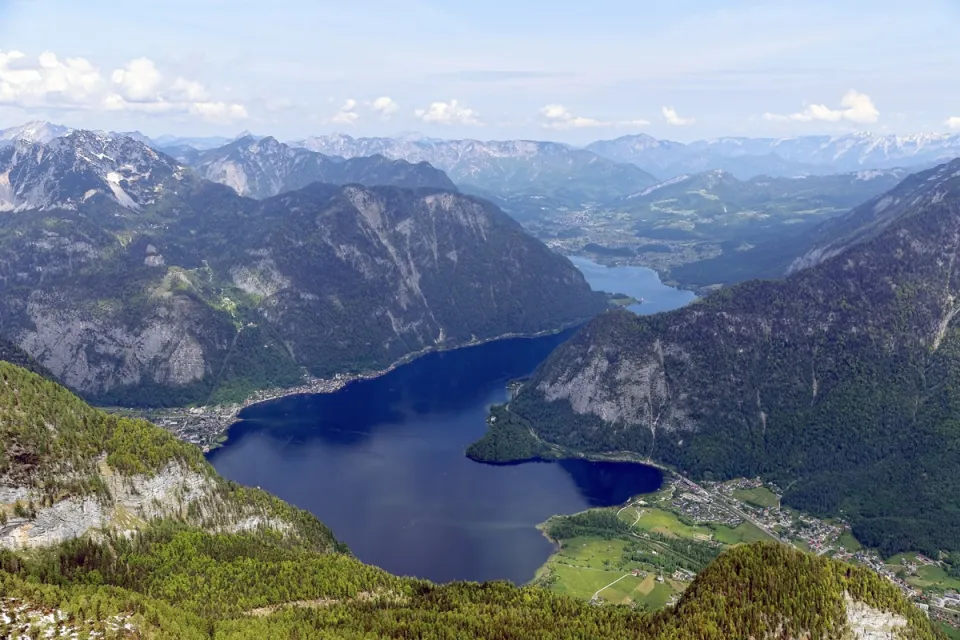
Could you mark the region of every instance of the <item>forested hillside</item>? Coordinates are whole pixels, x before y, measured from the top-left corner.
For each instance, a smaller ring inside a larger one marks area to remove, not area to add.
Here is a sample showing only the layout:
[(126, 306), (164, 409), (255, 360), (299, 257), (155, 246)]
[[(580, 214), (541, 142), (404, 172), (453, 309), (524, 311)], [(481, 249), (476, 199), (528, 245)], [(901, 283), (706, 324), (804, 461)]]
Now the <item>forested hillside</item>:
[(825, 516), (841, 514), (852, 521), (857, 538), (887, 555), (916, 548), (929, 554), (960, 549), (960, 379), (960, 330), (955, 322), (960, 279), (955, 265), (960, 245), (960, 160), (916, 177), (908, 200), (880, 198), (874, 210), (878, 216), (890, 205), (901, 213), (831, 258), (781, 281), (752, 281), (720, 291), (679, 311), (645, 317), (614, 311), (599, 317), (551, 355), (509, 405), (510, 419), (499, 420), (471, 453), (479, 458), (509, 459), (515, 449), (522, 458), (555, 445), (581, 452), (626, 451), (672, 465), (696, 478), (717, 479), (763, 475), (785, 488), (784, 503)]
[[(931, 626), (924, 613), (905, 600), (896, 588), (870, 572), (775, 545), (761, 543), (739, 547), (720, 556), (693, 583), (675, 607), (651, 615), (616, 606), (594, 606), (535, 587), (518, 588), (506, 582), (437, 584), (395, 577), (343, 555), (306, 552), (243, 535), (211, 535), (197, 530), (163, 526), (143, 532), (131, 540), (120, 538), (75, 542), (29, 557), (0, 552), (0, 584), (8, 598), (63, 612), (64, 628), (108, 628), (111, 621), (121, 619), (130, 627), (129, 637), (184, 638), (484, 638), (586, 639), (605, 638), (671, 639), (788, 638), (862, 638), (866, 629), (889, 633), (883, 637), (922, 639), (943, 638)], [(17, 627), (9, 622), (4, 632)]]

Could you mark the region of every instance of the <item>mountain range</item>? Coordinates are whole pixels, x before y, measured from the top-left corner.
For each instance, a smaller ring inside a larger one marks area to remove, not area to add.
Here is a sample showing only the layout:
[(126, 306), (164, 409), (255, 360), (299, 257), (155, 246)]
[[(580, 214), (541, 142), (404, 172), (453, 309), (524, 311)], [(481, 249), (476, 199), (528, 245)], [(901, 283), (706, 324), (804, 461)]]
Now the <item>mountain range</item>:
[[(338, 173), (342, 180), (389, 178), (411, 187), (314, 184), (260, 201), (238, 195), (233, 189), (198, 178), (191, 169), (133, 139), (75, 130), (46, 144), (19, 141), (0, 149), (0, 172), (5, 178), (0, 196), (0, 264), (0, 330), (72, 388), (102, 402), (152, 405), (242, 398), (255, 387), (296, 385), (305, 373), (321, 376), (383, 368), (411, 354), (514, 333), (537, 333), (583, 322), (606, 306), (573, 265), (524, 232), (520, 225), (489, 203), (451, 190), (444, 175), (431, 167), (376, 159), (341, 163), (355, 169)], [(256, 177), (258, 194), (297, 186), (293, 172), (282, 183)], [(238, 141), (235, 148), (242, 152), (250, 142)], [(283, 154), (289, 148), (267, 141)]]
[[(777, 176), (842, 173), (873, 169), (912, 167), (927, 167), (960, 156), (960, 134), (936, 133), (901, 135), (861, 132), (834, 136), (814, 135), (779, 138), (724, 137), (687, 143), (656, 139), (646, 134), (627, 135), (611, 140), (600, 140), (580, 148), (560, 143), (514, 140), (506, 141), (446, 140), (409, 134), (387, 137), (357, 138), (342, 134), (306, 138), (289, 144), (326, 154), (349, 158), (376, 155), (415, 162), (426, 161), (449, 173), (455, 182), (481, 185), (498, 173), (504, 183), (521, 173), (509, 160), (523, 161), (540, 167), (529, 170), (534, 177), (563, 158), (580, 170), (600, 171), (595, 165), (612, 170), (603, 160), (635, 165), (660, 180), (717, 169), (729, 172), (744, 180), (760, 175)], [(262, 138), (245, 132), (235, 137), (182, 137), (166, 135), (151, 139), (139, 132), (122, 133), (157, 149), (190, 148), (205, 152), (245, 137)], [(0, 131), (0, 146), (19, 138), (45, 143), (72, 130), (68, 127), (36, 121)]]
[(813, 135), (779, 139), (732, 137), (698, 141), (687, 144), (658, 140), (644, 134), (624, 136), (614, 140), (594, 142), (585, 148), (614, 161), (632, 163), (663, 179), (682, 174), (714, 169), (726, 170), (742, 179), (748, 179), (758, 175), (785, 176), (855, 172), (864, 170), (906, 167), (927, 167), (960, 156), (960, 134), (885, 135), (863, 132), (836, 136)]
[(403, 160), (389, 160), (381, 155), (344, 159), (286, 145), (271, 137), (257, 138), (246, 136), (220, 147), (198, 152), (187, 160), (199, 177), (231, 187), (240, 195), (260, 199), (301, 188), (315, 182), (338, 184), (393, 185), (413, 188), (426, 187), (456, 191), (457, 187), (446, 174), (425, 162), (413, 164)]
[(332, 135), (306, 139), (292, 144), (315, 151), (349, 158), (376, 155), (413, 162), (427, 162), (443, 170), (462, 188), (483, 195), (490, 193), (507, 198), (551, 196), (575, 203), (600, 202), (627, 195), (657, 182), (656, 178), (632, 164), (614, 162), (587, 151), (558, 143), (520, 140), (497, 142), (484, 142), (476, 140), (401, 140), (390, 138), (354, 138), (344, 135)]
[[(626, 136), (614, 140), (594, 142), (581, 149), (565, 145), (558, 145), (573, 151), (588, 151), (604, 159), (636, 166), (663, 181), (680, 175), (720, 169), (745, 180), (759, 175), (792, 177), (801, 175), (843, 173), (874, 169), (909, 167), (926, 167), (960, 156), (960, 134), (923, 134), (904, 136), (864, 133), (835, 136), (803, 136), (792, 138), (725, 138), (684, 143), (656, 139), (645, 134)], [(326, 153), (349, 157), (379, 153), (388, 157), (412, 160), (426, 160), (447, 171), (456, 182), (466, 182), (470, 176), (482, 175), (494, 158), (536, 158), (533, 148), (546, 152), (545, 143), (519, 142), (485, 142), (474, 140), (399, 140), (391, 138), (353, 138), (344, 134), (305, 139), (295, 144)]]
[(552, 354), (521, 389), (471, 454), (477, 458), (499, 460), (542, 456), (620, 452), (670, 465), (699, 479), (762, 476), (784, 488), (784, 504), (822, 515), (848, 517), (859, 540), (885, 554), (919, 548), (929, 554), (960, 549), (960, 483), (960, 426), (955, 408), (960, 405), (960, 327), (957, 323), (960, 277), (955, 266), (960, 240), (960, 159), (909, 177), (893, 189), (820, 228), (821, 244), (795, 262), (792, 274), (784, 279), (746, 282), (723, 289), (677, 311), (645, 317), (614, 311), (598, 317)]

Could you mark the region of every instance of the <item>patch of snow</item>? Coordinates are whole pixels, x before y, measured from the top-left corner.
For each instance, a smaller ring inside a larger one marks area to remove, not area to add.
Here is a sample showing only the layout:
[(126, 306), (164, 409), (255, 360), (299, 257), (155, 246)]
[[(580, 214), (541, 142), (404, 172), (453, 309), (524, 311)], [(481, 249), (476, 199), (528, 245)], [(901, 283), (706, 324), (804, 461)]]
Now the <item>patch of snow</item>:
[(130, 195), (126, 193), (120, 184), (122, 177), (118, 172), (109, 172), (106, 177), (108, 185), (119, 203), (126, 208), (137, 210), (139, 206)]

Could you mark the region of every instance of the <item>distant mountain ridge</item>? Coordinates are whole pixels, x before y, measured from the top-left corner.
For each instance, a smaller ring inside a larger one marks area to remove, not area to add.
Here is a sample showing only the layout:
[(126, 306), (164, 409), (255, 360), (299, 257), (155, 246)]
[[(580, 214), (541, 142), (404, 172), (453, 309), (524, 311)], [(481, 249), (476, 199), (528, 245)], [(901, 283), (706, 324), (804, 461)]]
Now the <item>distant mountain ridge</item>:
[(593, 142), (585, 148), (618, 162), (629, 162), (663, 178), (710, 169), (723, 169), (744, 180), (759, 175), (786, 176), (853, 172), (868, 169), (887, 169), (901, 167), (928, 167), (960, 156), (960, 134), (920, 134), (901, 136), (862, 132), (837, 136), (814, 135), (785, 138), (758, 138), (736, 137), (697, 141), (687, 144), (657, 140), (645, 134), (623, 136), (618, 139)]
[(521, 140), (502, 141), (406, 139), (380, 138), (354, 138), (341, 134), (309, 138), (291, 144), (322, 153), (349, 158), (376, 155), (416, 162), (425, 161), (444, 171), (463, 189), (484, 195), (488, 192), (504, 197), (547, 196), (562, 198), (577, 203), (605, 201), (631, 193), (657, 182), (656, 178), (632, 164), (614, 162), (583, 149), (578, 149), (562, 143)]
[(412, 188), (427, 187), (456, 191), (457, 187), (444, 173), (425, 162), (413, 164), (403, 160), (389, 160), (380, 154), (348, 159), (330, 156), (284, 144), (271, 137), (260, 138), (245, 136), (223, 146), (200, 152), (193, 157), (186, 158), (200, 177), (229, 186), (241, 195), (260, 199), (302, 188), (314, 182), (337, 184), (393, 185)]
[[(626, 195), (625, 191), (641, 189), (641, 182), (663, 180), (682, 175), (719, 169), (745, 180), (761, 175), (780, 176), (818, 175), (900, 167), (925, 168), (960, 156), (960, 134), (932, 133), (901, 135), (861, 132), (838, 135), (808, 135), (783, 138), (761, 137), (723, 137), (686, 143), (657, 139), (647, 134), (625, 135), (615, 139), (595, 141), (582, 148), (561, 143), (530, 140), (481, 141), (477, 140), (444, 140), (413, 133), (387, 137), (355, 138), (341, 133), (305, 138), (287, 144), (345, 158), (376, 155), (415, 163), (425, 161), (449, 174), (455, 182), (509, 197), (531, 195), (523, 180), (538, 180), (559, 188), (569, 175), (581, 183), (569, 186), (566, 194), (597, 198), (598, 192), (589, 188), (589, 181), (603, 185), (613, 198)], [(150, 139), (137, 131), (126, 134), (159, 150), (188, 149), (207, 151), (226, 145), (250, 134), (246, 132), (232, 138), (223, 136), (189, 137), (166, 135)], [(72, 131), (66, 127), (37, 121), (0, 131), (0, 147), (20, 138), (35, 142), (47, 142)], [(624, 164), (641, 169), (642, 173), (616, 166)]]
[(41, 121), (32, 121), (22, 125), (0, 130), (0, 148), (19, 140), (24, 140), (30, 142), (45, 143), (49, 142), (55, 138), (66, 135), (72, 131), (70, 128)]

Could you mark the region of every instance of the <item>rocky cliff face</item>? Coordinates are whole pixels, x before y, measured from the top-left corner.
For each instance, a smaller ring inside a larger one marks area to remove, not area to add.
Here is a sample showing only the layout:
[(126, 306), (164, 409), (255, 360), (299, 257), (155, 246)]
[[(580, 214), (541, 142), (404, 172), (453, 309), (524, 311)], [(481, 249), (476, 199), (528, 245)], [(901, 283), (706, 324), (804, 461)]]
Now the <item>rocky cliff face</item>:
[(108, 500), (98, 496), (69, 497), (44, 506), (42, 493), (17, 486), (0, 486), (0, 503), (14, 509), (18, 503), (22, 505), (42, 505), (18, 514), (15, 510), (0, 527), (0, 548), (18, 549), (48, 546), (82, 536), (91, 531), (112, 528), (129, 531), (155, 518), (185, 518), (191, 509), (198, 509), (204, 499), (216, 489), (213, 479), (174, 462), (154, 475), (141, 474), (125, 477), (118, 474), (103, 461), (100, 470), (109, 493)]
[[(599, 317), (553, 354), (509, 406), (546, 441), (589, 451), (629, 450), (671, 464), (701, 477), (765, 474), (789, 487), (786, 500), (823, 513), (843, 512), (857, 521), (857, 530), (875, 545), (929, 544), (928, 549), (960, 547), (960, 538), (947, 532), (958, 521), (951, 492), (958, 489), (955, 478), (944, 470), (960, 465), (960, 441), (953, 389), (960, 366), (960, 334), (956, 325), (960, 280), (955, 267), (960, 239), (960, 165), (958, 161), (923, 174), (852, 215), (877, 214), (879, 223), (828, 258), (781, 281), (747, 282), (722, 291), (678, 311), (645, 318), (619, 312)], [(886, 218), (877, 203), (887, 203), (899, 213)], [(902, 495), (915, 495), (921, 486), (929, 488), (922, 497), (905, 502)]]
[[(306, 371), (318, 375), (383, 367), (412, 353), (513, 333), (534, 333), (584, 321), (604, 307), (574, 266), (525, 233), (519, 225), (488, 202), (442, 189), (314, 185), (259, 202), (239, 196), (229, 188), (194, 178), (186, 168), (132, 140), (114, 141), (83, 131), (25, 151), (16, 144), (6, 157), (17, 185), (32, 185), (29, 198), (20, 186), (0, 229), (0, 286), (0, 330), (73, 388), (103, 402), (162, 404), (237, 398), (257, 387), (296, 384)], [(360, 159), (344, 163), (371, 177), (382, 160)], [(403, 165), (420, 176), (422, 168)], [(428, 167), (426, 175), (444, 175)]]
[(240, 489), (220, 479), (195, 447), (175, 441), (173, 436), (148, 423), (110, 416), (91, 408), (57, 384), (6, 362), (0, 362), (0, 548), (16, 550), (50, 546), (87, 535), (97, 536), (108, 531), (129, 534), (159, 520), (175, 521), (219, 532), (267, 530), (303, 543), (309, 538), (324, 551), (333, 539), (316, 521), (306, 524), (298, 520), (297, 511), (257, 490)]

